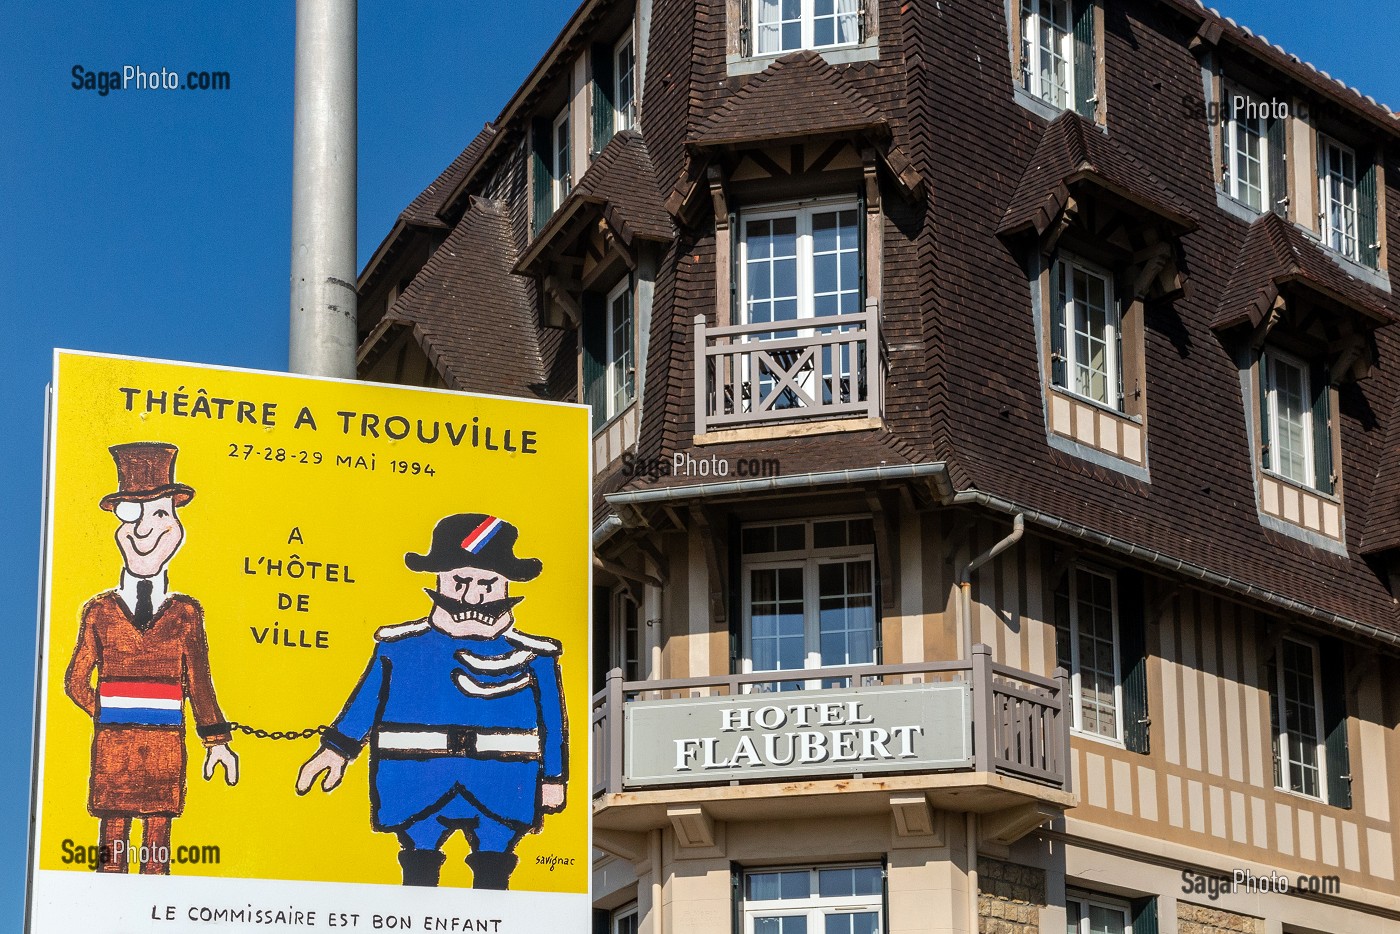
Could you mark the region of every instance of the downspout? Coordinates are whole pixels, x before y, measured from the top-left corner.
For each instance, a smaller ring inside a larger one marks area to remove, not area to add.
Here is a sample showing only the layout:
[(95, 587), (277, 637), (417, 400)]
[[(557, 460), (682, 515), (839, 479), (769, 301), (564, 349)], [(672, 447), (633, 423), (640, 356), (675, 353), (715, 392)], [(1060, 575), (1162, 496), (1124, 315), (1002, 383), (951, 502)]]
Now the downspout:
[(968, 885), (967, 926), (968, 934), (979, 934), (979, 886), (977, 832), (977, 815), (970, 810), (966, 814), (966, 848), (968, 865), (967, 874)]
[(649, 857), (651, 865), (651, 906), (653, 917), (652, 934), (665, 934), (662, 905), (662, 829), (655, 829), (650, 832), (649, 847)]
[(958, 610), (960, 630), (963, 637), (963, 658), (971, 659), (972, 634), (971, 589), (971, 577), (974, 572), (1020, 541), (1025, 531), (1025, 513), (1018, 513), (1014, 516), (1012, 532), (986, 551), (972, 560), (957, 576), (957, 583), (959, 590)]

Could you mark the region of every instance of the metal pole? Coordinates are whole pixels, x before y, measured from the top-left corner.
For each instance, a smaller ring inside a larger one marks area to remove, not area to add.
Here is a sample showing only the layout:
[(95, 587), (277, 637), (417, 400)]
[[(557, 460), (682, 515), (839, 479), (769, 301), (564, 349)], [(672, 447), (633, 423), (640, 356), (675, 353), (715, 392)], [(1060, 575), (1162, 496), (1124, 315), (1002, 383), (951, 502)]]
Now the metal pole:
[(297, 0), (296, 11), (290, 331), (289, 370), (299, 373), (346, 378), (356, 377), (357, 325), (356, 193), (357, 91), (357, 0)]

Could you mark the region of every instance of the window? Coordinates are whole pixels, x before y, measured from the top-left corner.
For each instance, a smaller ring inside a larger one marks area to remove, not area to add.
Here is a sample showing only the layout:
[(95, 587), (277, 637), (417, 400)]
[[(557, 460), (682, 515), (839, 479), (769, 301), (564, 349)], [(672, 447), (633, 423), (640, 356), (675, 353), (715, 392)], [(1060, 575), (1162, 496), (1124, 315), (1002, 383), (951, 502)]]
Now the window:
[(610, 934), (638, 934), (639, 925), (638, 907), (635, 903), (626, 907), (613, 911), (610, 921)]
[(1071, 893), (1066, 896), (1066, 934), (1132, 934), (1129, 905), (1118, 901)]
[(570, 161), (570, 131), (569, 108), (567, 104), (555, 118), (552, 125), (550, 154), (553, 199), (552, 208), (557, 210), (573, 186)]
[(1270, 160), (1268, 122), (1264, 114), (1264, 108), (1243, 90), (1227, 91), (1226, 120), (1223, 128), (1225, 149), (1225, 190), (1231, 197), (1256, 211), (1262, 212), (1270, 208), (1269, 173)]
[(615, 129), (619, 131), (628, 129), (636, 125), (636, 102), (635, 95), (636, 73), (635, 42), (630, 28), (613, 52), (614, 84), (612, 99), (616, 114)]
[(615, 416), (633, 402), (635, 394), (634, 334), (632, 295), (630, 279), (625, 278), (609, 295), (606, 306), (607, 357), (605, 365), (609, 418)]
[(743, 221), (740, 264), (743, 323), (770, 323), (803, 318), (860, 312), (861, 308), (861, 249), (857, 207), (850, 203), (819, 202), (801, 206), (793, 206), (745, 212)]
[(644, 647), (637, 603), (624, 591), (618, 590), (612, 596), (613, 643), (614, 649), (613, 666), (622, 670), (624, 681), (638, 681), (645, 678), (646, 670), (643, 660)]
[(1078, 566), (1067, 573), (1055, 592), (1058, 663), (1070, 672), (1074, 705), (1073, 728), (1078, 731), (1115, 740), (1123, 739), (1122, 692), (1120, 665), (1117, 587), (1114, 576)]
[(1269, 680), (1273, 696), (1272, 718), (1275, 747), (1275, 776), (1278, 787), (1313, 797), (1321, 797), (1325, 754), (1319, 654), (1316, 644), (1285, 637), (1280, 643), (1278, 652), (1270, 662)]
[(1315, 485), (1315, 468), (1313, 447), (1312, 398), (1308, 368), (1297, 359), (1277, 351), (1269, 351), (1262, 356), (1265, 391), (1268, 468), (1287, 479), (1309, 487)]
[(818, 49), (858, 43), (861, 39), (861, 12), (858, 0), (744, 0), (754, 3), (753, 14), (757, 37), (756, 46), (758, 55), (778, 54), (798, 49)]
[(882, 931), (883, 869), (877, 865), (750, 871), (744, 874), (743, 899), (744, 934), (877, 934)]
[(1058, 108), (1069, 108), (1075, 101), (1072, 87), (1074, 46), (1072, 0), (1022, 0), (1021, 51), (1022, 85), (1026, 91)]
[(1081, 261), (1061, 258), (1051, 269), (1052, 307), (1052, 380), (1055, 385), (1091, 401), (1122, 411), (1124, 403), (1121, 374), (1122, 355), (1119, 316), (1114, 300), (1112, 280), (1107, 273)]
[(1321, 191), (1321, 216), (1323, 241), (1334, 250), (1349, 258), (1360, 261), (1361, 257), (1358, 223), (1359, 218), (1357, 157), (1353, 150), (1327, 137), (1319, 137), (1319, 171)]
[[(873, 522), (868, 518), (842, 518), (747, 526), (741, 532), (746, 653), (742, 663), (744, 672), (790, 670), (876, 663), (877, 659), (877, 625), (874, 583)], [(818, 684), (795, 681), (754, 685), (756, 691), (846, 686), (850, 679), (822, 679)]]

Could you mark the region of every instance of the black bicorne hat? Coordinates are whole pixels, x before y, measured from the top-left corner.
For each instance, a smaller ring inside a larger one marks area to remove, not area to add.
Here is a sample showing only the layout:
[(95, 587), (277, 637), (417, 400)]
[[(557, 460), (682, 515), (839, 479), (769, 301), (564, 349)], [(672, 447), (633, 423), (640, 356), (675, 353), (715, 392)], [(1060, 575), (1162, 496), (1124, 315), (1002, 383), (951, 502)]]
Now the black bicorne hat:
[(453, 515), (440, 520), (434, 528), (430, 549), (427, 554), (406, 553), (405, 562), (410, 570), (436, 573), (469, 566), (497, 572), (514, 582), (530, 581), (539, 575), (543, 564), (538, 558), (519, 558), (513, 553), (518, 531), (514, 525), (498, 517), (474, 513)]

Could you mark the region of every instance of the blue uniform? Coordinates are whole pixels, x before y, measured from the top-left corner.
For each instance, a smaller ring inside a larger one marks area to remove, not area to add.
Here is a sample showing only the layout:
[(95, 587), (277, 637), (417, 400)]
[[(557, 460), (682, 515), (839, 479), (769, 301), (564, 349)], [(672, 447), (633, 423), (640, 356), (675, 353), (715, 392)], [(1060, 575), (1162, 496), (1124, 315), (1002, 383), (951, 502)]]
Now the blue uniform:
[(557, 659), (559, 643), (510, 629), (491, 639), (452, 637), (424, 619), (378, 630), (374, 655), (344, 708), (324, 737), (325, 745), (351, 758), (370, 743), (372, 816), (374, 829), (398, 834), (404, 849), (437, 849), (454, 830), (463, 830), (475, 851), (507, 852), (541, 821), (540, 789), (543, 782), (564, 782), (567, 762), (566, 721)]

